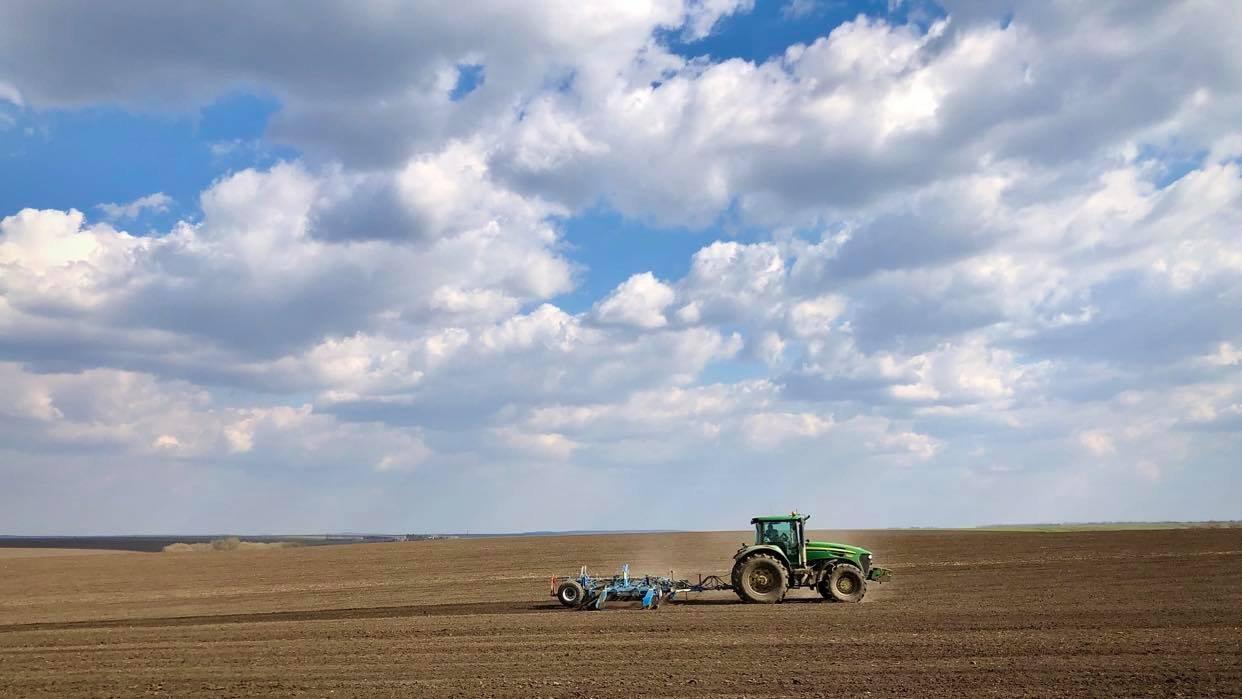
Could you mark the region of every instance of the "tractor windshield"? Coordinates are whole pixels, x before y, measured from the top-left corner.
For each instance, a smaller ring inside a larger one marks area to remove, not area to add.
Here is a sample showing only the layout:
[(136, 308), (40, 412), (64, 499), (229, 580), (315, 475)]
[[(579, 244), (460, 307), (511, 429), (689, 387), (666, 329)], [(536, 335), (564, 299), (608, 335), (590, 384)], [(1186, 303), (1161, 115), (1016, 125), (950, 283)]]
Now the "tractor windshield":
[(796, 557), (797, 546), (793, 523), (789, 521), (757, 522), (757, 544), (768, 544), (777, 546), (783, 550), (787, 556)]

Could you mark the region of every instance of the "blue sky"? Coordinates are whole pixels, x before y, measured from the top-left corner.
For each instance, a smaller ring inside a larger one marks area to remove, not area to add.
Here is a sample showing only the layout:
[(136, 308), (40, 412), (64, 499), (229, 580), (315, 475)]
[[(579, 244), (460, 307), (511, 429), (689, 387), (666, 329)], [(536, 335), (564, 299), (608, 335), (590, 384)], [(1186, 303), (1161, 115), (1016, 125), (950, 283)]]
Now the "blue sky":
[(1242, 175), (1242, 68), (1227, 32), (1228, 2), (1135, 8), (1128, 3), (1027, 3), (654, 0), (596, 10), (483, 2), (466, 12), (370, 3), (320, 4), (296, 26), (265, 5), (6, 6), (0, 10), (0, 379), (10, 388), (0, 410), (0, 531), (30, 533), (201, 531), (442, 530), (446, 516), (472, 530), (590, 529), (735, 527), (759, 511), (812, 510), (825, 527), (964, 525), (1029, 521), (1237, 518), (1242, 418)]
[[(129, 202), (152, 192), (163, 191), (176, 201), (175, 213), (192, 217), (198, 210), (197, 195), (215, 179), (237, 169), (268, 166), (278, 159), (297, 158), (296, 149), (263, 142), (268, 118), (279, 109), (279, 102), (269, 97), (242, 93), (226, 95), (192, 112), (176, 111), (148, 111), (116, 106), (42, 110), (7, 108), (15, 123), (0, 133), (0, 147), (7, 156), (0, 184), (0, 204), (7, 212), (26, 207), (90, 210), (102, 202)], [(166, 227), (176, 218), (163, 217), (149, 223)]]

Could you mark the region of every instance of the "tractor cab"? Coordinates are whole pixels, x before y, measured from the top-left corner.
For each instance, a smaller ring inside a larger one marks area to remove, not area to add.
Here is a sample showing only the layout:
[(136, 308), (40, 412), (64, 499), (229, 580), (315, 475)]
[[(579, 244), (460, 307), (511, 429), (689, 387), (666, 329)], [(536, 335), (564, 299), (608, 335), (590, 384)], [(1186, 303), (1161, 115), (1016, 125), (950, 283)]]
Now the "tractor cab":
[(751, 523), (756, 527), (756, 536), (755, 545), (766, 545), (775, 546), (781, 550), (793, 566), (799, 566), (803, 564), (805, 537), (805, 522), (810, 516), (793, 513), (787, 516), (763, 516), (752, 518)]

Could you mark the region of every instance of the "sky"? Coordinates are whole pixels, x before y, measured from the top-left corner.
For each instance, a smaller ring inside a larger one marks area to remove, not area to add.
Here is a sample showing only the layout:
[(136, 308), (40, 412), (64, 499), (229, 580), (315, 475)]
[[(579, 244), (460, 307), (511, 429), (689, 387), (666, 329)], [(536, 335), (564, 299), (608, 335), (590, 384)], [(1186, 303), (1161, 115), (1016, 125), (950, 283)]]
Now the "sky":
[(800, 510), (831, 529), (1070, 521), (1242, 519), (1242, 60), (1233, 35), (1241, 19), (1236, 2), (820, 0), (644, 0), (607, 4), (567, 2), (327, 2), (101, 3), (20, 0), (0, 4), (0, 534), (514, 531), (586, 529), (743, 529), (752, 515)]

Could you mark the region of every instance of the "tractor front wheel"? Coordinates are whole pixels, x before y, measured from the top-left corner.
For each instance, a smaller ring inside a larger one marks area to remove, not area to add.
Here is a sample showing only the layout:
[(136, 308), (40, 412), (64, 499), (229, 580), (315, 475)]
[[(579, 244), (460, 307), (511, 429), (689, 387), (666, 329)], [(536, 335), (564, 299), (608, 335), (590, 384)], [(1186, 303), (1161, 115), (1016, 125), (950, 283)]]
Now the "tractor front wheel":
[(582, 585), (575, 580), (568, 580), (563, 582), (558, 586), (556, 595), (559, 602), (566, 607), (575, 608), (581, 605), (585, 596), (585, 591)]
[(735, 566), (733, 578), (736, 582), (735, 588), (743, 601), (754, 603), (773, 604), (782, 600), (788, 588), (788, 574), (782, 562), (770, 555), (758, 554), (743, 560)]
[(826, 599), (842, 602), (854, 603), (862, 601), (866, 591), (865, 578), (860, 569), (851, 564), (839, 564), (833, 568), (829, 576), (820, 582), (818, 590)]

